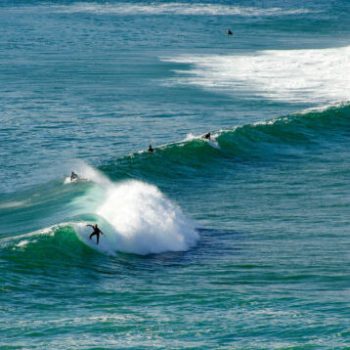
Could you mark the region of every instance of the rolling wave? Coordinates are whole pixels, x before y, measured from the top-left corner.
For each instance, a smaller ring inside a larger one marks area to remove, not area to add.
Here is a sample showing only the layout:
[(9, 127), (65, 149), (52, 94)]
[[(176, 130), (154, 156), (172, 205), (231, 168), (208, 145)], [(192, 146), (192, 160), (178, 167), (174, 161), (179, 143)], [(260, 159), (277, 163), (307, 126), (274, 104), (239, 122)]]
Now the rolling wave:
[[(199, 236), (192, 222), (185, 216), (180, 208), (172, 202), (154, 186), (138, 181), (128, 181), (115, 184), (106, 179), (101, 187), (100, 179), (104, 176), (98, 175), (98, 183), (94, 183), (86, 194), (75, 199), (75, 206), (78, 207), (75, 221), (63, 223), (26, 234), (4, 238), (0, 242), (0, 247), (15, 250), (24, 251), (38, 245), (41, 251), (46, 245), (48, 250), (45, 254), (50, 255), (50, 250), (54, 249), (66, 255), (71, 255), (77, 250), (81, 250), (81, 243), (95, 250), (108, 255), (115, 255), (119, 252), (132, 253), (142, 255), (153, 254), (174, 251), (185, 251), (196, 245)], [(99, 245), (89, 237), (92, 231), (86, 224), (97, 223), (103, 232)], [(92, 170), (90, 172), (96, 176), (97, 171)], [(82, 219), (88, 216), (91, 220), (87, 221)], [(58, 238), (61, 243), (57, 244)]]
[[(225, 162), (236, 164), (232, 160), (254, 161), (258, 159), (264, 161), (278, 160), (286, 156), (290, 159), (300, 148), (317, 149), (325, 142), (336, 142), (342, 137), (347, 138), (350, 130), (350, 104), (333, 106), (322, 110), (309, 110), (302, 113), (277, 118), (268, 121), (245, 125), (212, 133), (213, 140), (209, 141), (199, 136), (190, 135), (181, 142), (156, 147), (154, 153), (139, 152), (102, 166), (100, 170), (118, 181), (111, 181), (99, 171), (86, 165), (81, 167), (82, 174), (90, 179), (90, 183), (72, 184), (57, 183), (54, 189), (46, 195), (51, 200), (55, 194), (62, 203), (50, 204), (48, 213), (53, 212), (53, 220), (59, 220), (60, 224), (27, 234), (9, 236), (0, 240), (0, 250), (27, 252), (35, 256), (48, 257), (53, 254), (59, 257), (80, 254), (91, 248), (107, 255), (113, 255), (122, 252), (144, 255), (175, 251), (185, 251), (195, 246), (200, 238), (193, 222), (185, 216), (180, 207), (167, 198), (158, 188), (143, 181), (125, 180), (126, 178), (135, 177), (160, 180), (165, 177), (192, 177), (200, 173), (205, 175), (207, 171), (220, 172)], [(101, 237), (99, 245), (89, 238), (92, 229), (85, 226), (91, 222), (98, 223), (105, 235)], [(16, 206), (26, 218), (29, 202), (21, 209), (24, 204), (20, 201), (3, 205), (3, 211)], [(46, 196), (42, 202), (34, 204), (43, 208), (47, 207)], [(56, 211), (62, 206), (59, 215)], [(40, 210), (41, 215), (45, 215), (43, 210)], [(64, 214), (66, 219), (60, 220)], [(71, 192), (72, 198), (67, 197)]]
[(77, 238), (70, 223), (61, 223), (61, 224), (48, 227), (43, 229), (28, 233), (4, 238), (0, 240), (1, 254), (7, 253), (13, 255), (17, 253), (21, 253), (30, 256), (30, 260), (47, 259), (53, 259), (56, 257), (61, 260), (65, 256), (69, 256), (74, 257), (75, 254), (82, 249), (82, 247)]
[(212, 132), (213, 138), (211, 143), (199, 136), (195, 137), (191, 135), (182, 141), (157, 147), (154, 153), (139, 152), (106, 164), (100, 168), (105, 172), (115, 178), (135, 177), (140, 178), (151, 176), (158, 178), (166, 177), (191, 176), (198, 171), (203, 172), (212, 171), (215, 162), (227, 161), (231, 162), (232, 158), (239, 160), (270, 160), (275, 157), (292, 156), (299, 153), (299, 148), (317, 146), (325, 140), (330, 141), (334, 138), (338, 138), (348, 131), (350, 124), (350, 104), (342, 104), (322, 109), (307, 110), (301, 113), (277, 118), (266, 121), (235, 127), (231, 129)]

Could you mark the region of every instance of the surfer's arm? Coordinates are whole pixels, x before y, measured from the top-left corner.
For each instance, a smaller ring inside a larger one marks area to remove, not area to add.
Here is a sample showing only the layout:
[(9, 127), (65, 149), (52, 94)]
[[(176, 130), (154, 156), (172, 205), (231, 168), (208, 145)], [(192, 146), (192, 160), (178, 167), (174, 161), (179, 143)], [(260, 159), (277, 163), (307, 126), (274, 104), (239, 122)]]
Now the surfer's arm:
[(93, 225), (89, 224), (85, 226), (88, 227), (92, 227), (93, 229)]

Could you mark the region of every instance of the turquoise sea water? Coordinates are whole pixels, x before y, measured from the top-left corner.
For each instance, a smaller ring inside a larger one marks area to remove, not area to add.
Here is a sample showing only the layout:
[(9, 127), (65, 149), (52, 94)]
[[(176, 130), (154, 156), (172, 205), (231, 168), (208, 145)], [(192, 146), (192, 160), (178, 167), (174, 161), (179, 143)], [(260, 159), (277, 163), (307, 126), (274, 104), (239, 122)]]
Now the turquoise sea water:
[[(5, 1), (0, 2), (0, 243), (0, 349), (350, 349), (350, 236), (350, 162), (350, 88), (349, 3), (345, 1), (183, 1), (179, 2), (95, 1)], [(85, 224), (98, 222), (104, 233), (98, 246), (87, 238), (91, 231)], [(68, 177), (72, 169), (88, 181), (70, 183)], [(209, 143), (200, 136), (210, 131), (213, 138)], [(229, 27), (235, 33), (232, 37), (224, 34)], [(151, 154), (146, 151), (150, 143), (156, 150)]]

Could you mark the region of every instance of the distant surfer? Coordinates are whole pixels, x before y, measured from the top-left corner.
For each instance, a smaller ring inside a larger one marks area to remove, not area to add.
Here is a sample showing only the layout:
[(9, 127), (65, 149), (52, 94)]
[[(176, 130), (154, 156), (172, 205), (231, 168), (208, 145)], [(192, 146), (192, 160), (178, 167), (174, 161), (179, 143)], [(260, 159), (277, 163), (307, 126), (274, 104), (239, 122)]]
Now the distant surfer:
[(70, 180), (73, 181), (74, 181), (79, 179), (79, 177), (73, 170), (71, 173)]
[(95, 234), (96, 236), (96, 242), (98, 246), (99, 242), (99, 238), (101, 233), (103, 236), (103, 232), (99, 229), (97, 224), (91, 225), (90, 224), (85, 226), (90, 227), (94, 230), (93, 231), (90, 235), (89, 237), (90, 241)]
[(204, 139), (211, 140), (211, 133), (209, 132), (203, 136)]
[(148, 148), (148, 152), (151, 153), (155, 152), (154, 151), (154, 149), (151, 144), (150, 144)]
[(231, 35), (232, 37), (233, 33), (231, 30), (232, 29), (228, 29), (226, 33), (228, 34), (226, 35)]

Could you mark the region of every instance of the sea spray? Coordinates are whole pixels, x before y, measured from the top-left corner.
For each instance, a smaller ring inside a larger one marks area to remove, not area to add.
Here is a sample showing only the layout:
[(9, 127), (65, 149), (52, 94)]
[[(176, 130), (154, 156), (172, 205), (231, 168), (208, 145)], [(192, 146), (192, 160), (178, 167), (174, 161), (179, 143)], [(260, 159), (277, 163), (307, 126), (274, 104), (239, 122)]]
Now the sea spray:
[(95, 221), (104, 233), (97, 247), (94, 239), (90, 241), (89, 236), (92, 230), (86, 226), (87, 222), (74, 224), (74, 227), (80, 239), (91, 247), (107, 254), (113, 255), (118, 251), (143, 255), (171, 251), (185, 251), (194, 246), (198, 240), (199, 236), (191, 220), (185, 217), (181, 209), (171, 201), (155, 186), (139, 181), (133, 180), (115, 184), (111, 182), (106, 186), (95, 185), (85, 197), (80, 199), (82, 213), (93, 216)]
[(107, 186), (111, 183), (109, 179), (96, 169), (92, 167), (85, 162), (79, 159), (74, 161), (74, 163), (70, 164), (70, 166), (75, 169), (73, 170), (77, 173), (78, 177), (76, 181), (72, 181), (70, 176), (67, 176), (64, 180), (64, 184), (68, 184), (82, 182), (93, 182), (102, 186)]

